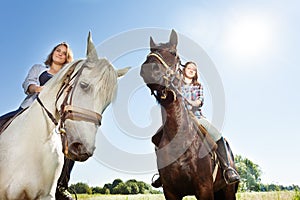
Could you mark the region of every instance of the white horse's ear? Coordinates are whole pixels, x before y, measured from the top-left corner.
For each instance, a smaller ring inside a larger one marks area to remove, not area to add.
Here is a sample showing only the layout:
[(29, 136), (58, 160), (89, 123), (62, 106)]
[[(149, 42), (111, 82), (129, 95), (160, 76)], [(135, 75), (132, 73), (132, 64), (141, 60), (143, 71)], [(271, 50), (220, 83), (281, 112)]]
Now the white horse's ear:
[(87, 45), (87, 52), (86, 54), (87, 60), (92, 61), (97, 60), (98, 58), (97, 52), (92, 40), (91, 32), (89, 30)]
[(127, 67), (125, 68), (116, 70), (117, 72), (118, 77), (124, 76), (129, 70), (131, 67)]

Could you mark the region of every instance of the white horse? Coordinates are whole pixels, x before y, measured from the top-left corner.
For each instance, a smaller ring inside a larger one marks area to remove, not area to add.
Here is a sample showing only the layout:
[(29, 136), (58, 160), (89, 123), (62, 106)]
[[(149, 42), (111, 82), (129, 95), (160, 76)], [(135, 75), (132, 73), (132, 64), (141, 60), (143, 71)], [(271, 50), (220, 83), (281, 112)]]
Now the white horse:
[(39, 95), (40, 102), (36, 101), (26, 110), (16, 118), (0, 136), (0, 200), (7, 200), (34, 199), (55, 199), (55, 192), (57, 181), (62, 170), (64, 153), (69, 158), (78, 161), (84, 161), (93, 155), (95, 147), (95, 139), (96, 133), (101, 121), (101, 115), (105, 109), (113, 99), (117, 84), (117, 77), (125, 74), (130, 69), (115, 70), (111, 64), (105, 59), (99, 59), (89, 33), (88, 39), (87, 52), (87, 59), (77, 60), (67, 65), (58, 73), (46, 83), (45, 87)]

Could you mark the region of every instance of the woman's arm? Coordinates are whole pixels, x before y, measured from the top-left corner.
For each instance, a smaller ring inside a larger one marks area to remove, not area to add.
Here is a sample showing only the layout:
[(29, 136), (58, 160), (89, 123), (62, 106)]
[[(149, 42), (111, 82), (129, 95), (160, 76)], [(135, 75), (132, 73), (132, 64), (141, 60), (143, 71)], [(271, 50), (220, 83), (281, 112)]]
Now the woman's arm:
[(37, 65), (33, 65), (29, 71), (22, 85), (23, 88), (25, 93), (28, 94), (32, 94), (38, 92), (40, 92), (42, 88), (38, 85), (40, 85), (39, 80), (39, 76), (41, 72), (42, 71), (44, 70), (44, 66), (39, 64), (35, 64)]
[(203, 92), (203, 88), (201, 84), (196, 87), (194, 85), (194, 88), (192, 90), (193, 95), (192, 99), (188, 99), (187, 101), (191, 106), (196, 107), (202, 107), (204, 101)]

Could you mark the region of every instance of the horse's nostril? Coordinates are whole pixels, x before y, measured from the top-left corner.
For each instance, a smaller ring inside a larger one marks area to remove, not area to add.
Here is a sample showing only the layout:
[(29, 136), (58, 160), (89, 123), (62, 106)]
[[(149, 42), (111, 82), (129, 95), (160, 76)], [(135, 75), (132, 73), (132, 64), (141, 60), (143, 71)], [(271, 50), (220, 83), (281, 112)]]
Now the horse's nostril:
[(82, 143), (76, 142), (74, 143), (72, 143), (70, 148), (78, 152), (81, 152), (83, 146)]

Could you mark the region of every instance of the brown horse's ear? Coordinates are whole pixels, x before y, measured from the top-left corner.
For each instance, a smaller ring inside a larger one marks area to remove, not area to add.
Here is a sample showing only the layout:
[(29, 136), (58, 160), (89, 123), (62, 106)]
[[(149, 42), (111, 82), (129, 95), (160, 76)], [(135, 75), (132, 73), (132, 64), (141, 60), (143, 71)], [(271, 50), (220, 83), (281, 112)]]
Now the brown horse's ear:
[(169, 42), (170, 44), (175, 46), (176, 48), (178, 41), (178, 39), (177, 34), (173, 28), (172, 31), (170, 35), (170, 41)]
[(156, 45), (152, 37), (150, 35), (150, 49), (152, 49), (156, 47)]

